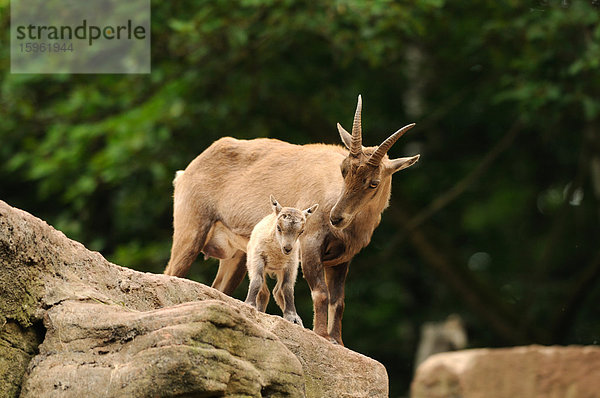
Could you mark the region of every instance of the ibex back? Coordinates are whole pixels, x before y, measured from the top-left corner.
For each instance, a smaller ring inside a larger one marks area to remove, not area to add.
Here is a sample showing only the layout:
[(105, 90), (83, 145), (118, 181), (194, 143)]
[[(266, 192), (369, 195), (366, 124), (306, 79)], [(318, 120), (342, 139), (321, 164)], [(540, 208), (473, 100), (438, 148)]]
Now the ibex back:
[(179, 276), (185, 275), (200, 251), (211, 257), (220, 259), (219, 269), (212, 286), (228, 294), (232, 293), (244, 278), (246, 244), (254, 226), (271, 211), (265, 199), (271, 193), (281, 201), (297, 208), (306, 208), (318, 202), (321, 210), (316, 214), (300, 239), (302, 272), (311, 289), (314, 311), (313, 329), (316, 333), (342, 345), (341, 324), (344, 307), (344, 286), (350, 259), (368, 244), (390, 199), (392, 174), (416, 163), (420, 155), (390, 160), (385, 153), (413, 124), (403, 127), (377, 147), (362, 147), (361, 124), (361, 97), (359, 96), (351, 135), (338, 124), (340, 136), (348, 150), (340, 146), (323, 144), (295, 145), (273, 139), (238, 140), (228, 137), (219, 139), (192, 161), (175, 182), (174, 203), (174, 233), (170, 261), (164, 273)]

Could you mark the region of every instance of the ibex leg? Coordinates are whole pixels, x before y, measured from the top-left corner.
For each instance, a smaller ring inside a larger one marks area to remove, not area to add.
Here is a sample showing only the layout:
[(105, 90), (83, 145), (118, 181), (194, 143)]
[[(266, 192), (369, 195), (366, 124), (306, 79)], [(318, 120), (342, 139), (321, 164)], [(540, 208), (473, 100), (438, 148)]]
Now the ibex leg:
[(217, 274), (212, 284), (212, 287), (221, 291), (228, 295), (232, 295), (234, 291), (240, 284), (246, 273), (246, 253), (240, 250), (231, 258), (229, 259), (220, 260)]
[(331, 338), (341, 345), (343, 345), (341, 333), (342, 329), (342, 320), (344, 309), (345, 287), (345, 282), (348, 270), (349, 262), (346, 262), (335, 266), (325, 268), (325, 275), (329, 296), (328, 319), (328, 332)]
[(322, 337), (329, 338), (327, 330), (327, 314), (329, 301), (327, 287), (325, 281), (323, 267), (318, 252), (302, 249), (302, 259), (301, 263), (303, 274), (311, 290), (311, 294), (313, 301), (314, 318), (313, 319), (313, 331)]
[(191, 265), (198, 255), (205, 243), (207, 235), (211, 226), (211, 222), (208, 217), (204, 218), (200, 215), (195, 215), (197, 212), (188, 201), (175, 201), (174, 212), (174, 226), (173, 241), (170, 259), (164, 273), (170, 275), (182, 277), (187, 274)]

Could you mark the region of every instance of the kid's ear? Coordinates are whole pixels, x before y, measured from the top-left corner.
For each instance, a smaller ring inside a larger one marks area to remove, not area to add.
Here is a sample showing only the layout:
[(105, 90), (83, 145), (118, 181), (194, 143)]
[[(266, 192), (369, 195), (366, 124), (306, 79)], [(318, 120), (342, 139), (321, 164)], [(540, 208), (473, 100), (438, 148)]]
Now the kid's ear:
[(307, 218), (311, 215), (317, 210), (318, 206), (318, 204), (314, 204), (309, 208), (303, 211), (303, 212)]
[(276, 215), (278, 215), (282, 208), (282, 207), (273, 196), (274, 195), (270, 195), (270, 199), (272, 207)]

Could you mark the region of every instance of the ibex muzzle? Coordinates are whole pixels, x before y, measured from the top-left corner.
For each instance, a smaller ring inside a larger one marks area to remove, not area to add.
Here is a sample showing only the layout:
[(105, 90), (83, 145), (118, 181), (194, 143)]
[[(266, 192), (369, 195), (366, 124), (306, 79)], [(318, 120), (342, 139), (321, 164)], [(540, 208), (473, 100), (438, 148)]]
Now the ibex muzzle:
[(375, 196), (381, 184), (382, 179), (388, 178), (395, 172), (413, 165), (419, 160), (420, 155), (404, 158), (390, 159), (386, 156), (387, 152), (396, 141), (416, 124), (410, 124), (402, 128), (390, 136), (380, 146), (373, 148), (362, 147), (361, 115), (362, 107), (362, 100), (359, 94), (351, 135), (338, 123), (337, 127), (343, 142), (350, 151), (349, 156), (341, 163), (341, 172), (344, 179), (344, 185), (337, 201), (330, 213), (330, 221), (333, 227), (340, 229), (346, 228), (352, 221), (357, 213), (361, 211)]

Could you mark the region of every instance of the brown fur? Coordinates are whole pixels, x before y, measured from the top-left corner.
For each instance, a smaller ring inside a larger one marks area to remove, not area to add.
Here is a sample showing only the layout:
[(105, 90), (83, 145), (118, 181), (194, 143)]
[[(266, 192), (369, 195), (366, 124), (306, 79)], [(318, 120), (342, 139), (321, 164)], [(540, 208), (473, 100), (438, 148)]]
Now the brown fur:
[[(271, 193), (283, 203), (295, 208), (306, 208), (313, 203), (319, 203), (320, 211), (313, 216), (300, 240), (302, 270), (312, 292), (314, 311), (314, 332), (341, 344), (341, 322), (344, 305), (344, 285), (349, 262), (369, 241), (390, 198), (392, 174), (415, 163), (419, 156), (389, 160), (386, 154), (377, 167), (366, 164), (376, 147), (363, 147), (358, 156), (353, 156), (341, 146), (320, 144), (295, 145), (273, 139), (238, 140), (230, 137), (225, 137), (216, 141), (188, 165), (183, 174), (179, 174), (175, 183), (174, 202), (174, 233), (170, 261), (164, 273), (179, 276), (185, 275), (199, 252), (209, 247), (212, 253), (218, 253), (221, 261), (213, 286), (230, 295), (243, 279), (245, 268), (245, 253), (235, 242), (247, 240), (256, 224), (271, 211), (264, 197)], [(342, 140), (348, 147), (351, 136), (339, 126)], [(377, 188), (368, 188), (373, 181), (379, 181)], [(335, 228), (331, 223), (330, 217), (339, 222)], [(360, 120), (358, 128), (352, 130), (360, 132)], [(361, 105), (359, 96), (358, 115)]]

